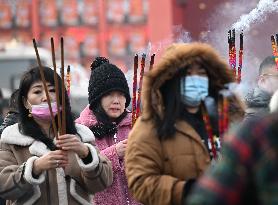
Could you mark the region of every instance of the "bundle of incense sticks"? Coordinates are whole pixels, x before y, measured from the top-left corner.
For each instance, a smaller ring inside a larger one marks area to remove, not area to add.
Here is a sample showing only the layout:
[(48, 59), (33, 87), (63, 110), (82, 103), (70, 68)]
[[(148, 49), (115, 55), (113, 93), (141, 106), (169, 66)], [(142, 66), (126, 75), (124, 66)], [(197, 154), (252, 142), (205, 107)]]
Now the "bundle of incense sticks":
[(145, 66), (145, 62), (146, 56), (144, 53), (142, 56), (141, 63), (140, 78), (139, 82), (138, 95), (136, 107), (136, 119), (140, 116), (141, 110), (141, 96), (142, 88), (143, 78)]
[(217, 154), (216, 150), (217, 152), (215, 145), (215, 141), (213, 131), (211, 124), (211, 122), (206, 108), (204, 104), (202, 104), (202, 110), (203, 122), (204, 120), (206, 130), (208, 135), (209, 141), (209, 145), (211, 148), (212, 154), (214, 159), (217, 159)]
[[(66, 134), (66, 122), (65, 103), (65, 99), (66, 95), (64, 81), (64, 48), (63, 37), (61, 37), (61, 68), (62, 88), (62, 117), (60, 116), (60, 112), (57, 113), (58, 126), (58, 130), (55, 121), (55, 117), (53, 114), (48, 89), (46, 85), (46, 81), (44, 75), (43, 69), (40, 58), (37, 46), (36, 40), (34, 39), (33, 38), (33, 43), (36, 54), (38, 65), (39, 65), (40, 73), (47, 99), (47, 101), (49, 108), (51, 116), (51, 120), (54, 134), (57, 139), (58, 139), (60, 134), (61, 135)], [(51, 39), (51, 44), (52, 58), (54, 70), (54, 83), (56, 98), (57, 106), (58, 110), (60, 106), (59, 93), (59, 89), (58, 76), (56, 66), (55, 54), (54, 41), (52, 37)]]
[(61, 48), (61, 68), (60, 72), (61, 70), (62, 87), (62, 120), (61, 118), (62, 122), (62, 126), (61, 130), (62, 129), (61, 133), (64, 134), (66, 133), (66, 119), (65, 102), (65, 93), (66, 95), (65, 83), (64, 66), (64, 41), (62, 36), (60, 40)]
[(154, 62), (155, 54), (152, 54), (151, 57), (149, 70), (152, 70), (153, 68)]
[(228, 35), (229, 53), (229, 62), (230, 66), (232, 69), (235, 77), (238, 83), (242, 82), (241, 81), (241, 74), (243, 62), (243, 32), (240, 33), (240, 42), (239, 57), (239, 61), (238, 70), (236, 70), (237, 63), (236, 62), (236, 47), (235, 42), (236, 38), (235, 29), (228, 31)]
[(241, 81), (241, 74), (243, 59), (243, 32), (241, 32), (240, 35), (240, 43), (239, 58), (238, 72), (237, 75), (237, 82), (240, 83)]
[(232, 68), (235, 78), (236, 76), (236, 54), (235, 37), (235, 29), (231, 30), (229, 30), (228, 35), (229, 51), (229, 63), (231, 68)]
[[(133, 86), (132, 107), (132, 127), (141, 113), (141, 96), (142, 92), (143, 78), (145, 70), (146, 55), (144, 53), (142, 56), (141, 63), (140, 76), (138, 90), (138, 95), (137, 92), (137, 77), (138, 65), (139, 59), (137, 53), (134, 58), (134, 67)], [(153, 69), (154, 63), (155, 54), (152, 54), (151, 57), (149, 70)]]
[(271, 36), (271, 40), (273, 55), (274, 58), (276, 63), (276, 67), (278, 70), (278, 50), (277, 52), (278, 48), (278, 34), (276, 34), (276, 41), (274, 35)]
[(228, 130), (229, 122), (229, 117), (228, 113), (229, 109), (229, 104), (228, 99), (225, 93), (221, 93), (221, 91), (219, 95), (218, 106), (218, 120), (219, 138), (221, 143), (223, 138), (224, 133)]
[(134, 68), (133, 85), (133, 89), (132, 106), (132, 127), (135, 123), (136, 119), (136, 100), (137, 84), (137, 78), (138, 62), (138, 55), (136, 54), (134, 58)]
[[(60, 106), (59, 90), (58, 83), (58, 77), (55, 56), (55, 51), (54, 40), (55, 39), (51, 38), (51, 47), (52, 59), (54, 71), (54, 77), (55, 89), (57, 108), (61, 107)], [(62, 129), (61, 131), (62, 124), (61, 126), (61, 119), (60, 112), (57, 113), (58, 123), (58, 133), (61, 133)]]
[(70, 69), (70, 65), (68, 65), (67, 69), (66, 80), (66, 84), (67, 92), (68, 96), (70, 96), (70, 92), (71, 80)]

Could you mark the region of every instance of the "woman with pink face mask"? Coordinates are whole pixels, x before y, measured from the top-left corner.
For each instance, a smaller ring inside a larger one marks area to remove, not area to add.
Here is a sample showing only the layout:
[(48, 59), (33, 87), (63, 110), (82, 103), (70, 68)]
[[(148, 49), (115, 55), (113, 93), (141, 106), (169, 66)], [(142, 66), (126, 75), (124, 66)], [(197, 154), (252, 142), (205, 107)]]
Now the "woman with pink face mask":
[[(70, 108), (69, 100), (66, 94), (66, 134), (59, 136), (59, 139), (54, 139), (54, 132), (51, 123), (51, 117), (46, 95), (43, 85), (38, 67), (30, 70), (23, 75), (20, 82), (18, 100), (19, 122), (4, 129), (1, 136), (0, 147), (0, 196), (6, 199), (9, 204), (38, 204), (42, 205), (57, 204), (73, 205), (86, 204), (90, 204), (91, 195), (103, 190), (112, 183), (112, 171), (110, 162), (103, 156), (102, 156), (94, 145), (94, 134), (85, 126), (74, 123)], [(43, 71), (46, 79), (46, 84), (51, 102), (52, 110), (55, 120), (57, 113), (61, 111), (61, 106), (57, 107), (54, 83), (54, 73), (52, 69), (47, 67), (43, 67)], [(59, 97), (61, 103), (61, 79), (59, 76)]]

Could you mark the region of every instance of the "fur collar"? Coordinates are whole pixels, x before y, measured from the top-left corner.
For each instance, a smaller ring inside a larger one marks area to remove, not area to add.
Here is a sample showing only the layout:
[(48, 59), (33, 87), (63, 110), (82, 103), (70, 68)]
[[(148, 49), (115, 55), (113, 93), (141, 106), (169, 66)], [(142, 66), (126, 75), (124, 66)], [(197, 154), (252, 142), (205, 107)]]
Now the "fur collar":
[(15, 124), (14, 124), (5, 128), (1, 136), (1, 142), (3, 143), (16, 145), (23, 146), (28, 146), (32, 144), (35, 140), (33, 138), (26, 135), (24, 135), (21, 133), (19, 131), (18, 123), (17, 123)]
[[(19, 132), (18, 123), (14, 124), (5, 128), (1, 136), (1, 143), (12, 144), (10, 145), (26, 146), (30, 146), (29, 149), (30, 153), (37, 156), (41, 156), (46, 153), (50, 151), (45, 144), (37, 140), (35, 140), (31, 137), (24, 135)], [(80, 136), (81, 140), (85, 143), (87, 142), (91, 142), (95, 140), (95, 138), (93, 134), (89, 128), (83, 125), (79, 124), (75, 124), (76, 126), (77, 131)]]
[(166, 81), (172, 79), (179, 72), (184, 68), (197, 62), (198, 63), (202, 62), (204, 64), (208, 66), (208, 72), (211, 77), (210, 81), (214, 82), (216, 90), (218, 91), (224, 88), (224, 85), (228, 83), (234, 82), (233, 75), (227, 64), (212, 47), (207, 44), (201, 43), (193, 43), (187, 44), (180, 43), (174, 44), (168, 47), (158, 62), (151, 71), (147, 72), (144, 76), (142, 91), (142, 96), (143, 110), (142, 117), (146, 119), (151, 118), (155, 115), (152, 114), (157, 113), (161, 118), (164, 114), (164, 105), (160, 88)]

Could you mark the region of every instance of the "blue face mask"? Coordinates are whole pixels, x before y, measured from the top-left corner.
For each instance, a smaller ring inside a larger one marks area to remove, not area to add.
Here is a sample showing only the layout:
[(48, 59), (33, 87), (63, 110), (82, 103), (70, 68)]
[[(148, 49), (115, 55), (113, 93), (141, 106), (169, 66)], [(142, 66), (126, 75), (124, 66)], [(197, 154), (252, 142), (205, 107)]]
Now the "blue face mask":
[(186, 105), (190, 107), (198, 107), (203, 99), (208, 96), (208, 88), (209, 86), (208, 79), (209, 78), (196, 75), (191, 75), (193, 76), (188, 76), (181, 78), (181, 101)]

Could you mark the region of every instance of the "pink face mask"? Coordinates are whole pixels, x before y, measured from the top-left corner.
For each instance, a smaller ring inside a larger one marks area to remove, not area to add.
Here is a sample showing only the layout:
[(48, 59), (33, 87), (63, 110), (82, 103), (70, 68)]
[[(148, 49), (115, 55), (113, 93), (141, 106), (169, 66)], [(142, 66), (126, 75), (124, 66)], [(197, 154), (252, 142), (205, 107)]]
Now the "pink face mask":
[[(38, 105), (31, 105), (31, 113), (33, 117), (38, 119), (45, 120), (50, 120), (51, 118), (50, 110), (47, 103), (42, 103)], [(57, 103), (56, 102), (52, 102), (51, 104), (53, 115), (54, 116), (56, 116), (58, 112), (57, 105)]]

